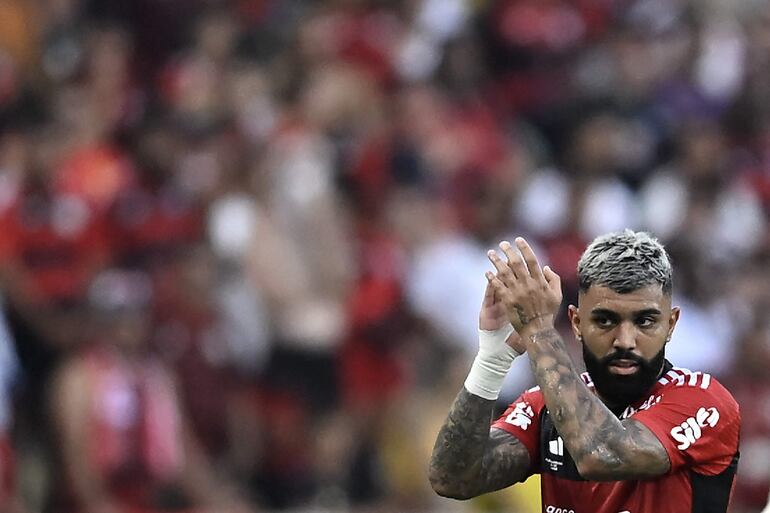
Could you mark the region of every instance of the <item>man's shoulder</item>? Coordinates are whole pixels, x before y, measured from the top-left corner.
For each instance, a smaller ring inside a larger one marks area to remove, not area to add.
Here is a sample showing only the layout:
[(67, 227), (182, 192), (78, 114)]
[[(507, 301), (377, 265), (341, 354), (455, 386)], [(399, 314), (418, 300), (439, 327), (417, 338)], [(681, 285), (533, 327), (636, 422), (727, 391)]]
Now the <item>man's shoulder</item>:
[(658, 383), (663, 388), (689, 388), (705, 390), (719, 393), (722, 392), (730, 394), (714, 375), (704, 371), (690, 369), (682, 367), (673, 366), (663, 375), (659, 378)]
[(731, 409), (739, 410), (737, 402), (727, 388), (715, 377), (709, 373), (675, 366), (670, 369), (659, 379), (657, 384), (658, 390), (661, 395), (675, 396), (685, 401), (691, 398), (694, 401), (700, 401), (706, 398), (712, 399)]
[(688, 369), (688, 368), (673, 366), (659, 378), (658, 383), (664, 388), (687, 387), (699, 388), (707, 391), (716, 380), (711, 374), (701, 371)]

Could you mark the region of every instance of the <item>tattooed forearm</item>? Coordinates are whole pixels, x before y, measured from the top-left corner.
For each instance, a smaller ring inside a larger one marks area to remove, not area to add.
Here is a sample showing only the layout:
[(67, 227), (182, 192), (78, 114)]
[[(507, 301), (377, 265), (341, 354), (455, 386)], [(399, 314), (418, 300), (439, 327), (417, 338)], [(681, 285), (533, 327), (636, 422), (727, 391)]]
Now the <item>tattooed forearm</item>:
[(652, 433), (633, 420), (621, 422), (582, 381), (570, 358), (563, 341), (557, 330), (551, 328), (530, 335), (531, 342), (528, 346), (528, 352), (535, 379), (540, 386), (547, 406), (557, 429), (583, 477), (595, 480), (612, 480), (651, 477), (665, 473), (670, 465), (666, 451)]
[(501, 430), (489, 430), (495, 402), (473, 395), (463, 388), (456, 398), (447, 418), (438, 435), (429, 466), (429, 476), (432, 487), (440, 495), (460, 499), (465, 499), (508, 486), (522, 479), (526, 474), (529, 467), (529, 457), (527, 449), (513, 436)]

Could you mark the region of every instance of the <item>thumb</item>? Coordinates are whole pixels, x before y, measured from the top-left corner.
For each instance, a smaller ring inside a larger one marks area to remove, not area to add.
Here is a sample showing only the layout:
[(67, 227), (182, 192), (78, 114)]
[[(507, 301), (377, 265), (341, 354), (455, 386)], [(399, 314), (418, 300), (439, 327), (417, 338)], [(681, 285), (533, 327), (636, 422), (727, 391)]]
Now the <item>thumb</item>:
[(484, 274), (487, 280), (487, 283), (482, 304), (482, 306), (487, 307), (494, 305), (495, 301), (495, 286), (493, 283), (494, 278), (494, 274), (488, 271)]

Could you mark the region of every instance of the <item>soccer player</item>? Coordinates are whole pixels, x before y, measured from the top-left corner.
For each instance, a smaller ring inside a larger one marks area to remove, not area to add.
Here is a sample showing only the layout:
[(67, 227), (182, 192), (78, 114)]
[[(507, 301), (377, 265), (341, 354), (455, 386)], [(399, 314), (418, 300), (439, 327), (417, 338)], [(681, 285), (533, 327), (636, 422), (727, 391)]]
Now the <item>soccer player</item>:
[[(512, 485), (535, 473), (541, 473), (543, 513), (637, 513), (726, 512), (737, 464), (740, 417), (737, 403), (726, 389), (709, 374), (675, 367), (665, 359), (665, 349), (681, 312), (672, 305), (672, 267), (663, 246), (647, 234), (628, 231), (597, 237), (586, 250), (578, 263), (579, 291), (578, 305), (568, 307), (573, 334), (581, 341), (587, 373), (578, 373), (553, 322), (562, 299), (560, 279), (548, 266), (541, 268), (530, 246), (521, 238), (499, 244), (505, 258), (490, 250), (489, 257), (496, 271), (487, 273), (488, 284), (480, 315), (480, 350), (438, 436), (428, 470), (433, 489), (442, 496), (465, 499)], [(513, 358), (527, 351), (537, 386), (523, 393), (490, 428), (491, 416), (503, 379)]]

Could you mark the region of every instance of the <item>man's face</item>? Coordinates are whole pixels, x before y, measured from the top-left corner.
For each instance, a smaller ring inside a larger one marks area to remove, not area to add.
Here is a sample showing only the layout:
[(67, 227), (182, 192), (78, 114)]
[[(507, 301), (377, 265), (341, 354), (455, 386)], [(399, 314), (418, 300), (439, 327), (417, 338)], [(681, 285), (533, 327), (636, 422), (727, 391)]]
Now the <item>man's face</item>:
[(665, 346), (672, 333), (679, 316), (679, 309), (671, 307), (671, 297), (663, 293), (661, 285), (649, 285), (628, 293), (618, 293), (604, 286), (591, 286), (586, 292), (579, 295), (578, 307), (570, 305), (569, 316), (575, 336), (582, 341), (585, 364), (600, 396), (614, 408), (622, 408), (640, 398), (652, 387), (659, 376), (664, 362)]

